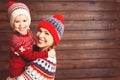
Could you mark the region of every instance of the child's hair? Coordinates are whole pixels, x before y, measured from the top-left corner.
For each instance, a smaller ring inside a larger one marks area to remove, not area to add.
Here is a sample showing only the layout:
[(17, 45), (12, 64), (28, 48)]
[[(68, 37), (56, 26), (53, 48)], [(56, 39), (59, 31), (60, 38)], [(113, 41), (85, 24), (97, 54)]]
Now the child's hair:
[[(39, 31), (40, 28), (44, 28), (48, 30), (51, 34), (54, 40), (55, 44), (56, 47), (60, 41), (61, 38), (64, 31), (64, 19), (62, 15), (58, 14), (57, 14), (52, 17), (47, 18), (47, 19), (40, 22), (37, 28)], [(52, 46), (51, 47), (51, 48), (55, 46), (54, 45)]]
[(28, 18), (29, 26), (31, 22), (30, 12), (29, 9), (26, 5), (22, 3), (18, 3), (11, 1), (9, 1), (7, 5), (9, 18), (10, 18), (10, 24), (12, 28), (13, 26), (13, 22), (14, 24), (15, 17), (21, 14), (26, 15)]

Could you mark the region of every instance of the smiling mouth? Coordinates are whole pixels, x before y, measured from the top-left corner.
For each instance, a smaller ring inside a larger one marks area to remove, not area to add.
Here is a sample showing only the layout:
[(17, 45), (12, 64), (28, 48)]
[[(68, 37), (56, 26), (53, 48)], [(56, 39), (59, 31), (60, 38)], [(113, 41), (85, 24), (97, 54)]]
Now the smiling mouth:
[(25, 29), (20, 29), (20, 31), (25, 31)]
[(38, 38), (38, 42), (41, 43), (45, 42), (45, 39), (43, 38)]
[(23, 31), (27, 28), (25, 27), (21, 27), (23, 28), (19, 28), (19, 30)]

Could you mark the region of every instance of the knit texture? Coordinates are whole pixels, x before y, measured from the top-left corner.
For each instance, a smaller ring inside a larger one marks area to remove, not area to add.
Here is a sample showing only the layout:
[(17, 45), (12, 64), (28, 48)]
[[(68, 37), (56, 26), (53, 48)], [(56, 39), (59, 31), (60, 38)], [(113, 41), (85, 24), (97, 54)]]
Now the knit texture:
[(46, 58), (48, 57), (48, 53), (47, 52), (33, 51), (34, 39), (33, 35), (31, 31), (30, 32), (29, 30), (27, 35), (22, 35), (15, 33), (12, 35), (11, 43), (10, 48), (11, 53), (10, 54), (10, 69), (9, 67), (10, 71), (10, 77), (16, 77), (20, 75), (24, 70), (26, 65), (28, 62), (29, 61), (34, 60), (38, 58)]
[(23, 74), (22, 74), (16, 79), (19, 80), (54, 80), (55, 76), (56, 68), (56, 60), (51, 58), (49, 58), (43, 59), (39, 58), (35, 60), (36, 61), (31, 62), (29, 67), (25, 70)]
[(58, 14), (57, 14), (52, 17), (50, 17), (46, 19), (45, 20), (40, 22), (38, 26), (38, 30), (40, 28), (45, 28), (52, 34), (55, 44), (58, 45), (58, 44), (61, 39), (62, 35), (64, 31), (64, 19), (62, 15)]
[(20, 51), (22, 51), (22, 47), (24, 47), (23, 51), (24, 50), (27, 49), (31, 51), (32, 49), (32, 47), (34, 43), (34, 39), (33, 35), (31, 31), (30, 32), (29, 30), (27, 35), (21, 35), (18, 33), (13, 33), (12, 38), (11, 36), (10, 47), (10, 53), (11, 51), (10, 56), (10, 69), (9, 67), (10, 71), (10, 77), (15, 77), (20, 75), (24, 70), (24, 68), (26, 65), (27, 60), (24, 60), (24, 58), (22, 58), (18, 52), (16, 51), (20, 49)]
[(30, 12), (27, 6), (23, 3), (18, 3), (11, 1), (10, 2), (9, 1), (7, 5), (8, 9), (8, 14), (10, 18), (10, 24), (12, 28), (13, 26), (13, 24), (16, 17), (17, 16), (21, 14), (25, 14), (23, 15), (27, 16), (29, 24), (30, 26), (31, 21)]

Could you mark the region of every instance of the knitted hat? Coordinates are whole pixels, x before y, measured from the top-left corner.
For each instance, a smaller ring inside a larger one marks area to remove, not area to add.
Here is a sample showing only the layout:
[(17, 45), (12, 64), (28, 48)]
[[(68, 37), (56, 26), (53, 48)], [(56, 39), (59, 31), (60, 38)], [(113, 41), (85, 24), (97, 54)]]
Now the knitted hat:
[(13, 28), (13, 22), (14, 24), (15, 17), (21, 14), (23, 14), (27, 16), (28, 18), (29, 26), (31, 22), (31, 20), (30, 13), (28, 8), (25, 4), (21, 3), (17, 3), (12, 1), (9, 1), (7, 5), (8, 9), (8, 13), (10, 18), (10, 24)]
[(50, 17), (45, 20), (40, 22), (38, 28), (36, 29), (42, 28), (46, 28), (52, 35), (54, 39), (56, 46), (57, 46), (61, 38), (64, 31), (64, 19), (62, 15), (58, 14), (57, 14), (52, 17)]

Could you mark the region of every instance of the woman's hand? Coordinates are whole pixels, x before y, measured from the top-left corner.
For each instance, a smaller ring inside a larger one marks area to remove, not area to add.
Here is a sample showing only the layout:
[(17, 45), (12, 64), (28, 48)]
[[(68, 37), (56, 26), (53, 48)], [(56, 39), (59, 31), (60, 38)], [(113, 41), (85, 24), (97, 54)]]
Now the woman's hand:
[(9, 77), (5, 80), (15, 80), (17, 79)]

